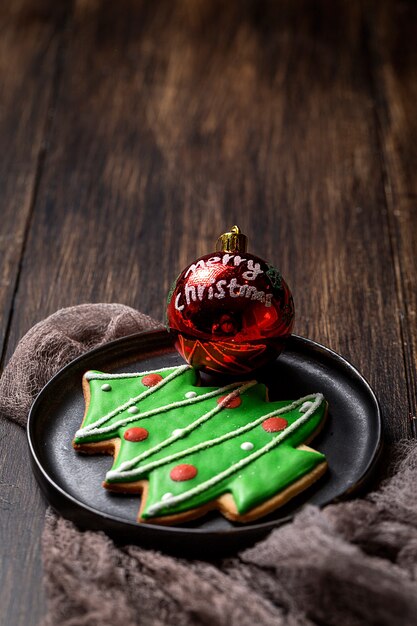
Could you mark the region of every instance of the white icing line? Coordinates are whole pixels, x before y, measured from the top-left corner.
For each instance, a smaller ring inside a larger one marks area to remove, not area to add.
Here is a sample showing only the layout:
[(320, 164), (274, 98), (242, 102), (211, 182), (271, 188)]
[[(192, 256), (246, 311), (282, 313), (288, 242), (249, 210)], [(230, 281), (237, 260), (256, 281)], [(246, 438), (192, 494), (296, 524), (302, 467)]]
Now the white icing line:
[(104, 373), (99, 373), (89, 370), (84, 375), (85, 380), (99, 380), (127, 378), (132, 378), (156, 373), (174, 369), (178, 369), (182, 370), (189, 369), (193, 369), (188, 365), (184, 365), (180, 366), (175, 366), (160, 368), (157, 370), (146, 371), (133, 373), (120, 373), (116, 374)]
[(153, 516), (162, 510), (167, 507), (172, 507), (182, 503), (205, 490), (215, 485), (232, 474), (241, 469), (264, 454), (272, 449), (301, 425), (307, 421), (312, 414), (320, 405), (323, 400), (323, 395), (319, 393), (316, 398), (311, 407), (299, 418), (278, 435), (269, 443), (250, 455), (225, 470), (212, 478), (189, 490), (179, 495), (156, 503), (150, 506), (147, 512), (148, 516)]
[[(93, 432), (100, 432), (99, 426), (107, 421), (119, 413), (127, 409), (132, 405), (150, 395), (162, 387), (174, 378), (183, 373), (186, 369), (190, 369), (188, 365), (180, 366), (165, 378), (155, 385), (146, 390), (134, 398), (130, 398), (127, 402), (117, 407), (112, 411), (93, 423), (78, 430), (75, 435), (76, 438), (86, 437)], [(141, 376), (147, 374), (147, 372), (143, 373), (135, 374), (135, 376)], [(103, 376), (107, 377), (112, 375), (104, 375), (99, 377), (103, 380)], [(121, 377), (124, 375), (113, 375), (113, 377)], [(88, 378), (86, 374), (83, 376), (88, 380), (93, 380)], [(173, 369), (171, 368), (163, 368), (166, 369)]]
[[(136, 478), (156, 468), (179, 459), (193, 453), (219, 444), (226, 440), (231, 439), (253, 429), (267, 419), (279, 415), (285, 414), (293, 410), (306, 401), (306, 398), (314, 398), (315, 400), (322, 394), (316, 394), (301, 398), (285, 406), (275, 410), (252, 421), (247, 424), (216, 438), (202, 442), (186, 449), (159, 459), (141, 467), (128, 470), (125, 466), (129, 463), (132, 467), (132, 461), (123, 463), (120, 466), (117, 470), (109, 470), (106, 475), (106, 479), (110, 480), (121, 478)], [(171, 441), (178, 437), (170, 437)], [(313, 406), (312, 401), (309, 406)], [(288, 428), (282, 432), (287, 432)], [(145, 457), (142, 453), (141, 458)]]
[(110, 477), (114, 478), (114, 474), (112, 477), (112, 472), (120, 472), (122, 473), (130, 469), (140, 461), (145, 458), (160, 450), (186, 435), (197, 427), (202, 423), (208, 420), (223, 408), (224, 408), (231, 399), (239, 395), (251, 387), (257, 384), (257, 381), (249, 381), (231, 393), (224, 397), (224, 399), (208, 412), (187, 426), (182, 429), (183, 434), (174, 436), (172, 435), (152, 448), (151, 448), (139, 455), (128, 461), (123, 462), (117, 470), (111, 470), (106, 474), (106, 478)]
[[(123, 405), (118, 407), (110, 413), (91, 424), (77, 431), (75, 435), (76, 438), (85, 438), (97, 434), (102, 434), (112, 431), (133, 421), (161, 413), (171, 409), (189, 405), (217, 396), (231, 389), (238, 387), (241, 383), (233, 383), (208, 393), (199, 395), (194, 398), (179, 401), (150, 410), (131, 417), (125, 417), (107, 426), (100, 428), (100, 425), (106, 422), (117, 414), (122, 412), (127, 409), (130, 405), (147, 396), (151, 392), (157, 388), (157, 385), (151, 388), (136, 398), (132, 398)], [(163, 380), (168, 381), (169, 377)]]

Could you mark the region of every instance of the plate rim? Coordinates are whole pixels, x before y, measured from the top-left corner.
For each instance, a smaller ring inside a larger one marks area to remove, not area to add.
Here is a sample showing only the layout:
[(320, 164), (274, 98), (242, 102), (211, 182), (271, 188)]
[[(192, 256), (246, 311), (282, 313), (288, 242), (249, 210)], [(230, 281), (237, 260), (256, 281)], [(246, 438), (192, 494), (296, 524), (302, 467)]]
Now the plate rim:
[[(86, 358), (107, 350), (111, 351), (113, 347), (134, 338), (138, 339), (154, 337), (166, 340), (167, 344), (171, 341), (169, 333), (166, 329), (142, 331), (130, 334), (92, 348), (77, 357), (58, 370), (54, 375), (41, 389), (33, 402), (28, 415), (26, 433), (31, 460), (36, 467), (36, 471), (32, 468), (40, 488), (48, 502), (54, 508), (42, 485), (39, 484), (38, 472), (40, 472), (50, 488), (54, 489), (58, 494), (77, 508), (85, 509), (88, 513), (128, 527), (129, 531), (161, 532), (165, 535), (169, 534), (200, 535), (213, 537), (228, 535), (244, 535), (250, 532), (269, 531), (291, 521), (295, 514), (289, 514), (279, 519), (232, 527), (228, 529), (212, 530), (200, 528), (174, 526), (132, 522), (128, 520), (95, 508), (88, 504), (81, 501), (61, 487), (48, 473), (44, 467), (35, 450), (34, 425), (38, 406), (42, 400), (44, 394), (63, 376), (71, 369)], [(321, 505), (314, 505), (321, 508), (343, 500), (360, 490), (367, 481), (375, 468), (381, 455), (383, 443), (382, 436), (382, 417), (380, 404), (374, 390), (364, 375), (346, 358), (332, 349), (311, 339), (293, 333), (287, 343), (284, 351), (293, 344), (298, 344), (316, 352), (324, 354), (345, 367), (365, 388), (374, 407), (377, 426), (376, 443), (366, 467), (359, 478), (345, 491), (328, 502)]]

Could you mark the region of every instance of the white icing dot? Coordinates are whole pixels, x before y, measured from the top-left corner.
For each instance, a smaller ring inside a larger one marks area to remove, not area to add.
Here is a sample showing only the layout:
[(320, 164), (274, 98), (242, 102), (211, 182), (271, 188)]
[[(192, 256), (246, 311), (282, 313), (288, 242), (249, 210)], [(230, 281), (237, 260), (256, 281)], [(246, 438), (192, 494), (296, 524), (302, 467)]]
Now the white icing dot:
[(130, 408), (129, 406), (128, 412), (132, 414), (136, 414), (139, 410), (136, 406), (131, 406)]
[(188, 399), (193, 398), (197, 396), (197, 393), (194, 391), (190, 391), (186, 393), (185, 396)]
[(241, 447), (242, 450), (249, 451), (253, 449), (254, 448), (254, 444), (250, 442), (243, 442), (240, 447)]
[(183, 433), (183, 429), (175, 429), (172, 433), (173, 436), (178, 436), (182, 434)]
[(307, 401), (303, 403), (299, 410), (299, 411), (303, 413), (310, 409), (313, 403), (311, 401)]
[(168, 492), (164, 494), (163, 495), (161, 499), (163, 501), (169, 500), (173, 495), (171, 492)]
[(102, 391), (107, 391), (105, 392), (111, 391), (111, 385), (107, 383), (106, 383), (101, 386)]

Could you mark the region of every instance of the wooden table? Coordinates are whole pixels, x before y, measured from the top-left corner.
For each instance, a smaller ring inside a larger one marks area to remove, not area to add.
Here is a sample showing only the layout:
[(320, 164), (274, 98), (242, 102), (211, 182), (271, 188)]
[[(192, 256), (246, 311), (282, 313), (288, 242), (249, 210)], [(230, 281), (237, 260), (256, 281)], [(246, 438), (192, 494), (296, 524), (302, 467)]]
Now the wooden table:
[[(293, 289), (297, 314), (296, 332), (326, 344), (352, 361), (370, 381), (380, 398), (388, 443), (413, 435), (409, 416), (416, 411), (417, 299), (417, 182), (415, 174), (417, 163), (417, 8), (413, 2), (353, 1), (292, 2), (185, 0), (179, 2), (88, 0), (69, 2), (15, 0), (0, 7), (0, 150), (0, 329), (1, 367), (7, 362), (18, 341), (32, 325), (59, 308), (83, 302), (121, 301), (162, 320), (167, 289), (181, 268), (196, 257), (212, 250), (218, 235), (237, 222), (250, 238), (250, 251), (277, 264)], [(40, 541), (45, 504), (29, 468), (25, 436), (21, 429), (0, 419), (0, 608), (2, 625), (36, 625), (45, 609), (41, 583)]]

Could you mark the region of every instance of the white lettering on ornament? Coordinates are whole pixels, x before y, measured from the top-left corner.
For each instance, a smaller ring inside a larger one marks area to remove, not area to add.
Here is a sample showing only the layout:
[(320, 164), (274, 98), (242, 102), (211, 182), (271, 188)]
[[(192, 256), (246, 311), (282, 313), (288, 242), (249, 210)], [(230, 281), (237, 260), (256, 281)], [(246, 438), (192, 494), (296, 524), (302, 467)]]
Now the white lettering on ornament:
[[(244, 297), (248, 299), (263, 302), (267, 308), (272, 305), (272, 294), (265, 294), (265, 292), (257, 289), (254, 285), (239, 284), (236, 278), (232, 278), (228, 285), (226, 280), (220, 280), (207, 287), (201, 284), (195, 285), (186, 285), (183, 293), (178, 293), (175, 298), (175, 309), (179, 311), (183, 310), (185, 306), (183, 302), (184, 298), (187, 306), (193, 302), (202, 301), (205, 296), (210, 300), (214, 298), (219, 299), (223, 299), (228, 295), (233, 298)], [(206, 260), (201, 259), (189, 266), (185, 273), (185, 279), (190, 273), (194, 274), (200, 269), (204, 269), (218, 264), (227, 265), (232, 262), (233, 266), (237, 267), (246, 262), (246, 269), (242, 274), (242, 278), (247, 281), (254, 281), (259, 275), (264, 273), (259, 264), (250, 259), (243, 258), (239, 255), (225, 253), (222, 257), (218, 256), (213, 256)]]
[(204, 260), (199, 260), (196, 264), (192, 264), (188, 269), (185, 275), (186, 278), (189, 274), (191, 272), (194, 274), (197, 270), (199, 268), (204, 269), (205, 265), (205, 264)]
[(187, 305), (189, 305), (191, 301), (196, 301), (196, 291), (194, 286), (186, 285), (185, 290), (185, 296)]
[(249, 260), (247, 264), (248, 270), (242, 274), (242, 277), (247, 280), (255, 280), (258, 275), (263, 273), (264, 272), (260, 269), (260, 265), (261, 264), (257, 263), (254, 264), (253, 260)]
[(179, 311), (181, 311), (184, 309), (184, 305), (180, 305), (179, 303), (180, 297), (181, 299), (181, 295), (180, 293), (176, 295), (175, 302), (175, 309)]
[(226, 280), (220, 280), (214, 285), (217, 287), (218, 291), (218, 293), (216, 293), (215, 292), (214, 297), (220, 299), (224, 298), (226, 294), (223, 288), (224, 284), (225, 286), (227, 282)]
[(221, 260), (221, 258), (216, 256), (217, 257), (212, 257), (207, 260), (206, 262), (206, 266), (211, 267), (211, 266), (216, 264), (220, 262)]
[(197, 262), (189, 266), (184, 277), (187, 278), (190, 273), (195, 274), (198, 269), (203, 269), (207, 267), (211, 267), (219, 263), (223, 265), (228, 265), (230, 261), (233, 261), (233, 265), (237, 267), (243, 263), (247, 262), (247, 270), (242, 275), (243, 278), (247, 280), (254, 280), (258, 275), (264, 273), (260, 268), (260, 264), (255, 262), (251, 259), (248, 260), (238, 255), (226, 253), (221, 257), (217, 256), (211, 257), (206, 261), (203, 259), (198, 260)]
[[(251, 300), (261, 302), (267, 307), (272, 306), (272, 301), (273, 293), (266, 294), (263, 290), (258, 290), (254, 285), (239, 284), (236, 278), (232, 278), (228, 285), (226, 280), (221, 280), (208, 288), (207, 295), (207, 299), (213, 299), (213, 296), (218, 299), (223, 299), (228, 295), (233, 298), (244, 297)], [(186, 306), (180, 302), (185, 295), (185, 301), (188, 306), (192, 302), (202, 301), (206, 292), (206, 287), (198, 284), (197, 289), (193, 286), (186, 285), (184, 294), (178, 293), (175, 299), (175, 310), (182, 311)]]

